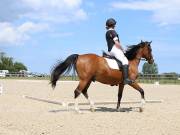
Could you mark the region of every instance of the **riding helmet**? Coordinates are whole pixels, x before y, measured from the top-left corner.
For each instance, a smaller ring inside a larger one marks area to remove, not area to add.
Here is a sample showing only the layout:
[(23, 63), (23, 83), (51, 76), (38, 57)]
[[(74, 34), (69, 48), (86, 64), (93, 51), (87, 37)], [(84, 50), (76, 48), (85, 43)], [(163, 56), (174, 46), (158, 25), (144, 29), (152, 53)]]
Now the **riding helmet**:
[(116, 23), (115, 19), (111, 18), (109, 18), (106, 22), (106, 27), (111, 27), (116, 25)]

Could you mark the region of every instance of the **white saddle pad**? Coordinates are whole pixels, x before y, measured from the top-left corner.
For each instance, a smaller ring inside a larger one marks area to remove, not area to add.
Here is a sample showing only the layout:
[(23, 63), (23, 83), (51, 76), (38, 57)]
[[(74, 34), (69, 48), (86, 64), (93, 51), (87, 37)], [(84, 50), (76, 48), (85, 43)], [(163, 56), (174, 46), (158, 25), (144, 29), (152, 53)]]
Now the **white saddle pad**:
[(119, 70), (119, 69), (118, 65), (116, 61), (112, 59), (105, 58), (105, 59), (107, 62), (110, 68)]

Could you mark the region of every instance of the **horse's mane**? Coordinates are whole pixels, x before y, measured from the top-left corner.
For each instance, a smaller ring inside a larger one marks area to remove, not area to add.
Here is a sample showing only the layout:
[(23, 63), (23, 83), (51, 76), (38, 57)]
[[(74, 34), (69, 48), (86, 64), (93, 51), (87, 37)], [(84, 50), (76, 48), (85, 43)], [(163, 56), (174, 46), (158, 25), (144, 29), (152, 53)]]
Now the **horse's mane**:
[(129, 61), (130, 60), (131, 60), (135, 58), (137, 53), (137, 52), (141, 46), (141, 43), (140, 43), (136, 45), (132, 45), (128, 46), (127, 50), (126, 50), (125, 55)]

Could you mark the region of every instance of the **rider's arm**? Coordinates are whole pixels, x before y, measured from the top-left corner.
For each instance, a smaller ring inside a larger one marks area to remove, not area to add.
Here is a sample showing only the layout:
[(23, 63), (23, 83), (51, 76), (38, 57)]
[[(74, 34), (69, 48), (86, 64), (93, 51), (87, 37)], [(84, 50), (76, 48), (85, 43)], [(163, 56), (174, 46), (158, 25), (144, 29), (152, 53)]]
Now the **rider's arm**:
[(119, 40), (118, 35), (116, 32), (117, 31), (111, 31), (110, 35), (114, 42), (116, 47), (122, 50), (123, 52), (123, 49), (121, 45)]
[(121, 45), (120, 46), (120, 42), (119, 42), (117, 37), (116, 37), (113, 39), (115, 43), (115, 46), (123, 51), (124, 51)]

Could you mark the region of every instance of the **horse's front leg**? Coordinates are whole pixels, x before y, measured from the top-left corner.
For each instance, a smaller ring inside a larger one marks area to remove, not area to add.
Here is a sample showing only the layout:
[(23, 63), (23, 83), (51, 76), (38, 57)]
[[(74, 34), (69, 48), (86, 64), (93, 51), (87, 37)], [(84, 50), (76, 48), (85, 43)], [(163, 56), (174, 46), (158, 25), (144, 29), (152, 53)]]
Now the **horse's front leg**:
[(137, 82), (133, 83), (129, 85), (131, 86), (135, 89), (140, 92), (141, 96), (141, 103), (140, 112), (142, 112), (144, 108), (145, 102), (144, 90), (141, 88)]
[(121, 100), (124, 87), (124, 84), (119, 84), (118, 97), (117, 107), (117, 111), (120, 111), (120, 104)]

